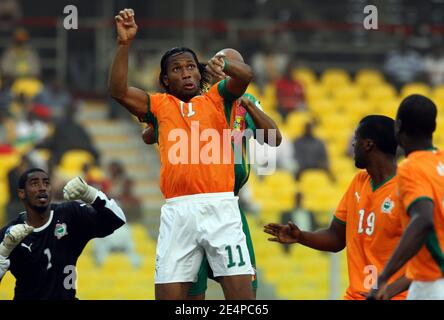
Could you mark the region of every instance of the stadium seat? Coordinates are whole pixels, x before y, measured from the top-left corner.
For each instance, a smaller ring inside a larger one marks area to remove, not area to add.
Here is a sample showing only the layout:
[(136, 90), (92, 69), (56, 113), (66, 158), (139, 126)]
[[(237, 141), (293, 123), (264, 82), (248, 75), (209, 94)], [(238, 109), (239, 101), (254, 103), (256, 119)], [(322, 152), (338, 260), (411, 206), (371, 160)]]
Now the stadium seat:
[(92, 154), (87, 151), (83, 150), (71, 150), (64, 153), (61, 159), (60, 165), (61, 169), (65, 172), (71, 172), (75, 175), (80, 173), (84, 164), (90, 164), (90, 165), (94, 163), (94, 158)]
[(11, 89), (12, 93), (16, 96), (19, 96), (23, 94), (26, 98), (31, 99), (35, 96), (43, 89), (43, 85), (39, 79), (35, 78), (19, 78), (13, 82)]
[(401, 90), (401, 97), (402, 99), (412, 94), (420, 94), (429, 97), (431, 93), (431, 89), (430, 88), (427, 84), (423, 83), (410, 83), (405, 85), (404, 85)]
[(435, 103), (439, 109), (440, 110), (444, 110), (442, 109), (444, 106), (444, 85), (437, 85), (433, 90), (433, 92), (431, 96), (432, 99)]
[(382, 85), (380, 85), (375, 87), (369, 88), (369, 89), (365, 91), (365, 96), (366, 94), (368, 100), (371, 104), (376, 105), (380, 103), (382, 101), (395, 99), (397, 96), (396, 90), (393, 86), (386, 84)]
[(313, 101), (325, 98), (328, 98), (330, 94), (325, 86), (321, 84), (313, 84), (315, 85), (311, 85), (306, 88), (306, 99), (308, 103), (309, 107), (313, 102)]
[(351, 81), (350, 82), (350, 77), (349, 75), (345, 70), (341, 69), (336, 69), (332, 68), (334, 69), (328, 69), (323, 72), (321, 76), (321, 82), (328, 90), (332, 92), (340, 87), (344, 87), (349, 85)]
[(316, 75), (311, 69), (307, 68), (295, 68), (297, 69), (293, 69), (292, 74), (293, 79), (300, 81), (305, 87), (316, 83)]
[(337, 102), (339, 104), (342, 106), (345, 104), (361, 99), (362, 95), (362, 89), (356, 86), (350, 85), (347, 86), (338, 88), (337, 90), (332, 91), (332, 96)]
[(364, 89), (374, 87), (384, 83), (384, 78), (383, 74), (379, 71), (374, 69), (362, 69), (357, 72), (357, 73), (355, 77), (355, 83), (360, 87)]
[(291, 140), (301, 135), (302, 135), (306, 123), (307, 123), (313, 120), (309, 112), (293, 112), (288, 115), (288, 116), (286, 120), (285, 129), (286, 137)]

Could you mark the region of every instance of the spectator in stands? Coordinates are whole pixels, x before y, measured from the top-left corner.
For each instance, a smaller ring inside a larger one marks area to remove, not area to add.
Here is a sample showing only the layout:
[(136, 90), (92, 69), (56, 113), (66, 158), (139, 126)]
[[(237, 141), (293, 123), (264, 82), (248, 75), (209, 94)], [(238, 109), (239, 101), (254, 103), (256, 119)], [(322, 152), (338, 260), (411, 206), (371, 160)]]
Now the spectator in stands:
[(264, 44), (263, 50), (257, 52), (253, 55), (252, 60), (252, 67), (254, 71), (256, 84), (260, 87), (263, 87), (269, 83), (274, 82), (281, 77), (285, 70), (288, 64), (289, 60), (288, 54), (281, 53), (275, 52), (271, 44)]
[(49, 127), (47, 122), (49, 115), (45, 110), (41, 110), (38, 108), (33, 108), (33, 105), (29, 103), (26, 103), (25, 108), (21, 114), (20, 112), (20, 117), (16, 118), (15, 129), (15, 146), (28, 145), (33, 145), (41, 142), (48, 137), (49, 133)]
[(40, 60), (37, 52), (28, 45), (29, 35), (25, 29), (21, 28), (14, 31), (14, 42), (10, 47), (6, 49), (1, 58), (1, 69), (4, 74), (13, 78), (24, 77), (36, 77), (40, 75)]
[(309, 121), (305, 126), (304, 134), (300, 137), (295, 140), (293, 144), (296, 160), (298, 164), (298, 170), (296, 176), (297, 181), (303, 172), (308, 169), (320, 169), (326, 171), (332, 181), (335, 181), (335, 177), (331, 171), (326, 147), (324, 142), (320, 139), (314, 136), (313, 129), (313, 124)]
[[(314, 214), (303, 207), (302, 203), (303, 199), (303, 195), (300, 191), (295, 194), (295, 208), (289, 211), (286, 211), (281, 214), (281, 223), (285, 225), (290, 221), (298, 225), (301, 230), (308, 231), (312, 231), (317, 229), (318, 227)], [(287, 253), (290, 253), (290, 244), (283, 244), (284, 251)]]
[(14, 142), (15, 138), (15, 123), (8, 114), (8, 110), (0, 105), (0, 153), (8, 153), (12, 151), (12, 146)]
[(22, 14), (20, 6), (17, 0), (0, 0), (0, 30), (10, 30), (16, 26), (17, 20), (21, 18)]
[(135, 244), (131, 232), (129, 224), (140, 222), (141, 216), (140, 202), (133, 194), (133, 188), (132, 190), (133, 181), (128, 177), (122, 164), (116, 161), (112, 161), (108, 167), (109, 175), (108, 183), (109, 185), (109, 196), (113, 198), (121, 207), (127, 218), (127, 224), (106, 238), (94, 240), (94, 257), (97, 265), (100, 266), (105, 262), (107, 256), (112, 252), (123, 252), (127, 254), (133, 267), (136, 268), (140, 266), (141, 262), (141, 257), (135, 251)]
[(275, 84), (276, 88), (277, 108), (278, 112), (282, 115), (283, 119), (285, 120), (288, 114), (294, 111), (301, 111), (306, 109), (305, 98), (304, 93), (304, 89), (301, 83), (292, 77), (293, 64), (289, 63), (286, 68), (283, 75), (277, 80)]
[(399, 49), (393, 51), (389, 53), (386, 57), (384, 65), (384, 70), (386, 74), (391, 81), (397, 88), (399, 90), (404, 84), (415, 81), (422, 71), (423, 67), (421, 56), (415, 50), (408, 48), (405, 38), (401, 43)]
[(109, 192), (110, 196), (120, 203), (119, 204), (124, 211), (128, 222), (139, 222), (141, 218), (140, 200), (134, 196), (133, 191), (133, 180), (126, 174), (124, 166), (120, 162), (116, 161), (112, 161), (109, 165), (108, 169), (110, 178), (109, 180), (110, 184), (110, 188)]
[(73, 100), (71, 93), (67, 90), (62, 81), (54, 77), (46, 84), (44, 88), (34, 99), (34, 104), (41, 104), (48, 107), (51, 111), (52, 116), (53, 120), (57, 121), (61, 119), (68, 108), (72, 104)]
[(56, 124), (52, 136), (36, 146), (38, 148), (43, 148), (51, 150), (51, 157), (49, 163), (50, 170), (58, 165), (64, 153), (69, 150), (79, 149), (88, 151), (94, 156), (96, 164), (100, 162), (99, 153), (94, 146), (91, 138), (87, 131), (79, 124), (75, 121), (75, 116), (77, 108), (74, 102), (68, 108), (63, 118)]
[(9, 171), (7, 176), (8, 182), (9, 196), (9, 200), (7, 206), (7, 222), (9, 222), (16, 218), (20, 212), (24, 211), (23, 203), (20, 199), (18, 195), (17, 188), (20, 176), (27, 170), (35, 166), (33, 162), (26, 156), (22, 156), (20, 163)]
[(427, 76), (428, 81), (431, 85), (435, 86), (437, 85), (444, 84), (444, 45), (435, 45), (430, 55), (426, 56), (424, 60), (424, 70)]
[(11, 78), (4, 75), (0, 74), (0, 109), (6, 109), (8, 110), (13, 99), (13, 95), (11, 89), (12, 80)]

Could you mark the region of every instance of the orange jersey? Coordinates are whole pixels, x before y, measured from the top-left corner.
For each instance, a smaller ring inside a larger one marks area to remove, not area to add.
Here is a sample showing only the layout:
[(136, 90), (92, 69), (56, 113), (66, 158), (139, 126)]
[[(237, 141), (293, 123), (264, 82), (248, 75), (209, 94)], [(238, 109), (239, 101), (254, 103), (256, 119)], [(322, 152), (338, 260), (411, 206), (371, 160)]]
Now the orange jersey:
[[(396, 204), (397, 176), (392, 177), (379, 186), (373, 186), (370, 176), (366, 171), (360, 171), (355, 177), (340, 202), (335, 214), (335, 220), (346, 225), (346, 241), (349, 284), (343, 299), (366, 299), (361, 293), (368, 293), (390, 257), (398, 243), (402, 234), (402, 228), (399, 213), (399, 209)], [(390, 282), (397, 279), (405, 273), (404, 267), (394, 275)], [(405, 299), (407, 293), (403, 293), (394, 297), (394, 299)]]
[(417, 151), (410, 154), (400, 165), (398, 171), (398, 179), (402, 224), (405, 229), (411, 219), (407, 213), (410, 206), (418, 200), (426, 198), (432, 201), (434, 205), (434, 230), (427, 239), (426, 243), (420, 250), (407, 264), (407, 270), (406, 274), (409, 279), (420, 281), (431, 281), (444, 277), (444, 271), (444, 204), (444, 152), (440, 150), (431, 150), (427, 151)]
[(145, 121), (154, 124), (155, 133), (159, 146), (161, 167), (160, 174), (160, 188), (165, 198), (204, 193), (223, 192), (232, 192), (234, 187), (234, 163), (230, 137), (224, 109), (232, 104), (235, 98), (227, 91), (223, 80), (210, 88), (205, 94), (196, 96), (187, 102), (183, 102), (174, 96), (166, 93), (149, 95), (148, 108)]

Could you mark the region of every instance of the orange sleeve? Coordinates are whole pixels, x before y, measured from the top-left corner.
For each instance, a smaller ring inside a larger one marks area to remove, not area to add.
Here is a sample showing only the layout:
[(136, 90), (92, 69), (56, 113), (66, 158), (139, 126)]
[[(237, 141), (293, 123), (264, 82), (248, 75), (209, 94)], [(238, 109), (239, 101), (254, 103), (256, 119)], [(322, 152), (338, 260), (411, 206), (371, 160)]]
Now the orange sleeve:
[(226, 79), (225, 79), (218, 82), (212, 86), (210, 88), (206, 94), (217, 106), (221, 106), (222, 108), (226, 107), (228, 109), (224, 111), (228, 114), (230, 114), (232, 105), (233, 103), (237, 98), (227, 90), (226, 85)]
[(348, 194), (348, 190), (343, 196), (340, 201), (336, 209), (333, 219), (340, 223), (345, 224), (346, 224), (347, 216), (347, 208)]
[(165, 94), (158, 93), (156, 94), (149, 94), (147, 93), (148, 98), (147, 101), (147, 110), (145, 118), (141, 119), (138, 119), (142, 122), (151, 123), (152, 125), (157, 117), (157, 115), (158, 109), (161, 102), (165, 97)]
[(347, 220), (347, 213), (350, 209), (348, 204), (351, 198), (355, 197), (355, 186), (361, 175), (361, 173), (358, 173), (354, 178), (350, 184), (347, 190), (344, 194), (339, 203), (336, 209), (334, 216), (334, 220), (335, 220), (341, 223), (345, 224)]
[(431, 184), (418, 169), (414, 168), (406, 164), (398, 169), (398, 179), (399, 195), (403, 205), (407, 213), (411, 205), (417, 201), (423, 199), (429, 199), (433, 201), (433, 192)]

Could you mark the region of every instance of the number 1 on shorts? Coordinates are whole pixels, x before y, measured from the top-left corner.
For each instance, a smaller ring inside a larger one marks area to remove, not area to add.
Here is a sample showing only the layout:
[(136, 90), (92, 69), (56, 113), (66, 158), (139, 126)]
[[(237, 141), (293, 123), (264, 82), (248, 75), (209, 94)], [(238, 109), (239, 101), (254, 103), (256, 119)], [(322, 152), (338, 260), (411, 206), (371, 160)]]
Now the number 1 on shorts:
[[(235, 267), (236, 263), (233, 259), (233, 255), (231, 246), (226, 246), (225, 249), (228, 253), (228, 263), (227, 268)], [(240, 260), (238, 265), (239, 267), (245, 265), (245, 260), (244, 262), (242, 251), (240, 245), (236, 245), (236, 248), (239, 254), (239, 260)]]

